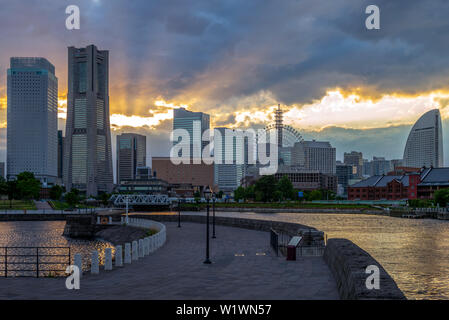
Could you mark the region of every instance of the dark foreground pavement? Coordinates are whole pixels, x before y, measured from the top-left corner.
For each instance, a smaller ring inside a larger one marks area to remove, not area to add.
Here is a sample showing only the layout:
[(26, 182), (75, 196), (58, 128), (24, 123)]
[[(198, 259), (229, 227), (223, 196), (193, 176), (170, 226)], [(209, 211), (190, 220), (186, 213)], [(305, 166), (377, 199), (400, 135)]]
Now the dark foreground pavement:
[(65, 288), (65, 278), (15, 278), (0, 278), (0, 299), (335, 299), (339, 298), (335, 281), (328, 267), (321, 257), (304, 257), (296, 261), (286, 261), (284, 257), (276, 257), (269, 245), (269, 233), (230, 227), (217, 226), (217, 239), (210, 239), (212, 265), (203, 264), (205, 257), (205, 224), (184, 223), (179, 230), (176, 223), (165, 223), (167, 227), (167, 243), (157, 251), (123, 268), (116, 268), (112, 271), (101, 270), (99, 275), (86, 274), (82, 277), (80, 290), (69, 290)]

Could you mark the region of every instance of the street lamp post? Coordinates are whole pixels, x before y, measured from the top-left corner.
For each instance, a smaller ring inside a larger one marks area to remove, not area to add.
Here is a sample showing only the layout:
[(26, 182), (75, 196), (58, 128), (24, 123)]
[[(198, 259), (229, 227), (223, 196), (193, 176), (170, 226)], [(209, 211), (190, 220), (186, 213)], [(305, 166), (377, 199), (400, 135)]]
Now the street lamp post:
[(181, 228), (181, 206), (180, 208), (182, 200), (183, 199), (179, 198), (178, 203), (178, 228)]
[(212, 203), (213, 219), (212, 217), (213, 225), (213, 230), (212, 234), (213, 232), (212, 238), (214, 239), (216, 238), (215, 227), (215, 204), (216, 198), (215, 193), (213, 193), (212, 198)]
[(207, 206), (206, 226), (206, 258), (204, 262), (202, 263), (207, 264), (211, 264), (211, 262), (209, 258), (209, 206), (210, 196), (211, 192), (209, 187), (207, 187), (204, 192), (205, 198), (206, 198)]
[(126, 225), (130, 224), (129, 223), (128, 212), (128, 207), (129, 195), (126, 195)]

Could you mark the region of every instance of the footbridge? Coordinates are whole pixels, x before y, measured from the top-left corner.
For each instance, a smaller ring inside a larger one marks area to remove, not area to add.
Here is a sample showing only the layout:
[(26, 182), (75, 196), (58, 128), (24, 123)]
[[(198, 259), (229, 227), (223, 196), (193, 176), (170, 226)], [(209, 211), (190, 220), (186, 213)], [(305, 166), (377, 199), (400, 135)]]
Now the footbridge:
[(133, 194), (119, 194), (117, 195), (111, 195), (110, 201), (117, 207), (136, 206), (169, 206), (171, 203), (170, 198), (166, 195), (155, 195)]

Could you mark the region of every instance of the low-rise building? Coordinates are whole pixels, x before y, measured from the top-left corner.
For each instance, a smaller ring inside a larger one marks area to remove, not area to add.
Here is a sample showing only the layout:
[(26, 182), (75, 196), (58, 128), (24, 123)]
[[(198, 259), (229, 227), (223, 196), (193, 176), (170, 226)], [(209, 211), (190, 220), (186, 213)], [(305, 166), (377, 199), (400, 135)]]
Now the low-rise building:
[(300, 190), (330, 190), (337, 193), (337, 176), (328, 174), (324, 174), (316, 170), (314, 171), (310, 170), (296, 169), (293, 167), (286, 167), (285, 169), (279, 170), (275, 175), (276, 180), (279, 181), (283, 176), (287, 176), (287, 177), (292, 183), (294, 188)]
[(214, 164), (209, 165), (202, 162), (198, 164), (193, 163), (185, 164), (174, 164), (169, 157), (152, 157), (152, 169), (155, 177), (163, 180), (172, 185), (190, 185), (194, 188), (196, 188), (200, 191), (204, 189), (207, 186), (214, 187)]
[(409, 172), (409, 170), (404, 170), (402, 175), (376, 175), (349, 186), (348, 189), (348, 200), (393, 200), (416, 199), (433, 199), (435, 191), (445, 188), (449, 188), (449, 168), (423, 168), (416, 172)]

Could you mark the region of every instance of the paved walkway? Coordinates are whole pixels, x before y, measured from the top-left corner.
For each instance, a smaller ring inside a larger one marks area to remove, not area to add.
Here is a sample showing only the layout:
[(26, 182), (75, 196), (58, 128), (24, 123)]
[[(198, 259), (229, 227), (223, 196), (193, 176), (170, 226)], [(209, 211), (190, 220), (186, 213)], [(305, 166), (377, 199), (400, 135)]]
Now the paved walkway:
[(111, 271), (101, 271), (99, 275), (86, 275), (81, 279), (81, 290), (66, 290), (65, 279), (35, 278), (0, 279), (0, 299), (338, 299), (336, 284), (327, 266), (321, 257), (304, 257), (297, 261), (286, 261), (284, 257), (275, 257), (269, 246), (269, 233), (221, 226), (217, 226), (217, 239), (211, 239), (211, 265), (203, 264), (205, 253), (205, 224), (183, 223), (182, 228), (178, 229), (175, 223), (165, 223), (167, 227), (167, 242), (163, 247), (154, 253), (130, 265)]

